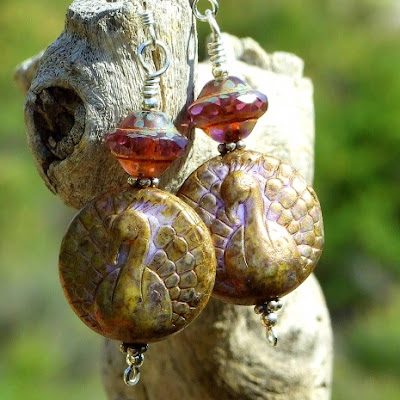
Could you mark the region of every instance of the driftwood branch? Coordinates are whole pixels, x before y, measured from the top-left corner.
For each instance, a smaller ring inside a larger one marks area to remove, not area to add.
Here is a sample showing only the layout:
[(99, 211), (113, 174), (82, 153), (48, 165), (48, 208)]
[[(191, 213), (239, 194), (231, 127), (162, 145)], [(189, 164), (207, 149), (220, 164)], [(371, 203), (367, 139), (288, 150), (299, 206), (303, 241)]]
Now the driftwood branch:
[[(25, 116), (28, 134), (28, 141), (34, 155), (38, 170), (48, 187), (68, 205), (78, 209), (98, 194), (125, 183), (127, 178), (116, 161), (101, 143), (106, 133), (112, 131), (119, 122), (133, 110), (140, 108), (141, 99), (139, 94), (143, 83), (143, 70), (137, 61), (136, 48), (148, 39), (136, 13), (142, 10), (142, 2), (126, 0), (116, 2), (92, 0), (76, 0), (68, 9), (65, 29), (58, 39), (45, 51), (27, 95)], [(188, 104), (193, 100), (194, 76), (196, 65), (197, 44), (192, 13), (188, 0), (174, 1), (159, 1), (154, 9), (158, 32), (170, 49), (174, 65), (163, 77), (161, 92), (161, 108), (173, 117), (179, 126)], [(22, 86), (26, 86), (23, 72), (32, 70), (24, 63), (16, 74)], [(173, 169), (177, 170), (185, 160), (175, 164)]]
[[(42, 55), (27, 61), (17, 69), (16, 78), (22, 88), (27, 89), (26, 118), (29, 141), (39, 172), (49, 188), (70, 206), (78, 208), (97, 195), (115, 186), (125, 184), (126, 176), (101, 143), (101, 139), (131, 111), (139, 108), (142, 75), (134, 50), (145, 39), (136, 14), (140, 1), (117, 1), (77, 0), (69, 7), (65, 31)], [(121, 372), (125, 367), (123, 354), (119, 353), (117, 343), (106, 341), (103, 360), (103, 378), (107, 394), (112, 400), (147, 399), (179, 399), (204, 400), (213, 399), (328, 400), (330, 396), (332, 357), (332, 336), (329, 318), (324, 299), (316, 279), (312, 275), (300, 288), (284, 298), (285, 306), (281, 312), (278, 326), (279, 346), (270, 349), (265, 338), (265, 331), (250, 307), (228, 305), (212, 300), (201, 316), (183, 332), (162, 342), (151, 345), (142, 372), (142, 381), (136, 388), (128, 388), (122, 383)], [(312, 83), (303, 76), (303, 62), (296, 56), (285, 53), (266, 54), (254, 40), (225, 36), (231, 74), (240, 76), (269, 96), (270, 108), (248, 140), (248, 148), (276, 156), (292, 164), (311, 184), (313, 175), (314, 119), (313, 114)], [(174, 117), (178, 126), (182, 120), (187, 104), (192, 101), (197, 73), (200, 88), (211, 76), (208, 63), (196, 65), (197, 46), (194, 22), (188, 0), (162, 0), (154, 7), (160, 36), (171, 47), (173, 63), (162, 81), (161, 108)], [(162, 178), (162, 187), (174, 192), (191, 171), (216, 153), (216, 144), (200, 132), (190, 133), (191, 147), (186, 156), (167, 171)]]

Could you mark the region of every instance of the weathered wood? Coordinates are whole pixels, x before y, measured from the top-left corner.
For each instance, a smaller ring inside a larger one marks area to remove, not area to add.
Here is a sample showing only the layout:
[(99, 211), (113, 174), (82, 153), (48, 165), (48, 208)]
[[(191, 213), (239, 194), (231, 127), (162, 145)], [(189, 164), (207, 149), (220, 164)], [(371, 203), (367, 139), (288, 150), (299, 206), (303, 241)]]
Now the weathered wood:
[[(276, 328), (280, 338), (278, 348), (269, 348), (265, 338), (265, 333), (251, 307), (226, 305), (213, 299), (199, 318), (185, 331), (162, 342), (151, 345), (142, 370), (142, 381), (136, 388), (128, 388), (122, 383), (121, 372), (126, 365), (117, 344), (107, 340), (104, 352), (103, 377), (108, 397), (113, 400), (210, 399), (328, 400), (330, 396), (332, 357), (332, 336), (328, 312), (318, 282), (312, 275), (300, 288), (284, 298), (285, 306), (280, 313), (280, 321)], [(100, 2), (96, 0), (77, 0), (69, 8), (65, 30), (44, 54), (27, 96), (26, 115), (29, 142), (40, 173), (49, 187), (68, 204), (77, 208), (98, 194), (125, 181), (126, 177), (114, 159), (102, 148), (101, 139), (131, 111), (139, 107), (142, 73), (134, 53), (136, 47), (145, 37), (135, 14), (140, 1)], [(266, 54), (254, 40), (225, 36), (231, 73), (244, 77), (249, 83), (268, 94), (271, 107), (247, 141), (248, 148), (273, 155), (293, 164), (311, 184), (313, 174), (314, 120), (313, 116), (312, 83), (303, 76), (303, 62), (296, 56), (285, 53)], [(196, 43), (194, 23), (188, 0), (157, 1), (156, 16), (161, 37), (171, 48), (174, 62), (162, 81), (162, 109), (180, 121), (186, 106), (193, 98), (196, 71), (199, 75), (199, 87), (212, 77), (208, 63), (195, 66)], [(216, 154), (216, 144), (201, 132), (191, 133), (192, 146), (185, 158), (170, 168), (162, 178), (162, 186), (173, 192), (189, 174), (205, 160)], [(24, 64), (18, 69), (16, 76), (22, 87), (27, 87), (35, 67), (33, 60)]]
[[(280, 314), (280, 321), (276, 329), (279, 334), (279, 346), (271, 349), (266, 342), (265, 331), (252, 307), (234, 306), (212, 300), (202, 315), (183, 332), (162, 342), (151, 345), (142, 372), (142, 382), (136, 389), (127, 388), (121, 380), (121, 372), (124, 368), (124, 359), (120, 356), (117, 343), (107, 342), (103, 365), (103, 376), (109, 398), (113, 400), (159, 399), (224, 400), (238, 399), (243, 400), (328, 400), (330, 396), (332, 365), (332, 334), (329, 316), (323, 296), (316, 278), (312, 276), (296, 290), (284, 298), (285, 307)], [(292, 163), (311, 184), (313, 173), (314, 121), (311, 81), (303, 77), (303, 61), (296, 56), (286, 53), (275, 53), (269, 56), (251, 39), (240, 40), (225, 34), (231, 73), (241, 76), (256, 87), (268, 94), (271, 106), (266, 116), (260, 120), (255, 131), (247, 140), (248, 148), (265, 152)], [(199, 87), (210, 79), (210, 67), (205, 63), (199, 65)], [(198, 132), (195, 139), (202, 138), (200, 143), (195, 142), (194, 151), (216, 146)], [(262, 69), (249, 64), (254, 60)]]
[[(137, 61), (136, 48), (148, 39), (136, 13), (142, 9), (142, 2), (138, 0), (126, 0), (115, 2), (92, 0), (76, 0), (68, 9), (65, 29), (58, 39), (44, 52), (35, 77), (28, 92), (25, 111), (28, 139), (39, 172), (49, 188), (69, 206), (79, 208), (97, 195), (119, 185), (126, 184), (126, 176), (114, 158), (100, 143), (105, 134), (113, 130), (117, 124), (133, 110), (140, 108), (141, 99), (139, 93), (143, 84), (143, 70)], [(161, 108), (174, 117), (177, 124), (181, 122), (186, 107), (193, 99), (194, 72), (196, 67), (197, 41), (193, 28), (194, 21), (188, 0), (167, 0), (160, 2), (153, 2), (158, 34), (171, 50), (173, 65), (162, 78)], [(185, 159), (173, 165), (172, 170), (178, 170)]]
[(126, 367), (124, 359), (118, 348), (118, 343), (106, 341), (103, 365), (103, 376), (108, 396), (113, 400), (177, 400), (181, 399), (200, 400), (261, 400), (328, 400), (330, 396), (332, 357), (331, 347), (332, 341), (329, 318), (321, 291), (315, 278), (312, 274), (304, 284), (284, 298), (285, 307), (280, 314), (280, 320), (276, 329), (279, 335), (279, 344), (274, 349), (268, 345), (265, 336), (265, 330), (251, 307), (227, 305), (212, 299), (203, 314), (191, 325), (182, 332), (162, 342), (151, 344), (141, 374), (141, 383), (133, 389), (125, 386), (121, 378), (121, 373)]

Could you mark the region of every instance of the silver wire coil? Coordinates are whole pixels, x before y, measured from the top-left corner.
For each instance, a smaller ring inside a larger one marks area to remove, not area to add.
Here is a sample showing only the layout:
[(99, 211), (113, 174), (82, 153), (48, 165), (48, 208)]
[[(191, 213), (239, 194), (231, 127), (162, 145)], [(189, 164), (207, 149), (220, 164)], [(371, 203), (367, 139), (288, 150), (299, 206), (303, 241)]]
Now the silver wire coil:
[(139, 14), (141, 24), (144, 26), (150, 26), (155, 24), (154, 14), (153, 11), (149, 10), (145, 10)]
[(218, 11), (219, 6), (217, 0), (209, 0), (212, 6), (212, 9), (207, 9), (204, 14), (204, 15), (200, 13), (197, 7), (199, 0), (195, 0), (193, 4), (193, 10), (195, 15), (199, 20), (203, 21), (207, 21), (209, 23), (213, 38), (212, 42), (208, 44), (208, 52), (212, 66), (212, 71), (213, 75), (216, 80), (221, 80), (225, 79), (228, 75), (228, 71), (223, 65), (226, 63), (227, 59), (220, 29), (215, 17)]
[(145, 80), (141, 93), (143, 98), (142, 102), (142, 106), (144, 110), (150, 110), (157, 109), (159, 105), (157, 97), (158, 95), (160, 84), (160, 76), (154, 76), (151, 74), (147, 74)]
[(154, 96), (157, 96), (159, 88), (160, 81), (160, 77), (152, 77), (151, 75), (147, 75), (142, 89), (142, 93), (143, 97), (148, 98), (150, 98)]
[(223, 41), (220, 36), (214, 35), (214, 41), (208, 44), (208, 52), (213, 66), (212, 71), (215, 78), (220, 79), (225, 78), (228, 74), (228, 72), (224, 66), (227, 60)]
[[(146, 73), (144, 84), (141, 91), (142, 97), (142, 108), (145, 110), (153, 110), (158, 108), (158, 100), (157, 100), (160, 84), (160, 76), (165, 73), (169, 66), (171, 57), (167, 45), (163, 42), (157, 39), (157, 35), (154, 28), (155, 22), (153, 11), (148, 9), (147, 1), (143, 1), (144, 10), (138, 14), (141, 24), (145, 27), (147, 27), (147, 32), (150, 39), (139, 46), (137, 53), (139, 60), (143, 67)], [(147, 63), (144, 58), (144, 52), (147, 46), (152, 53), (158, 49), (159, 49), (160, 53), (164, 55), (164, 65), (158, 70), (152, 73), (153, 66)]]

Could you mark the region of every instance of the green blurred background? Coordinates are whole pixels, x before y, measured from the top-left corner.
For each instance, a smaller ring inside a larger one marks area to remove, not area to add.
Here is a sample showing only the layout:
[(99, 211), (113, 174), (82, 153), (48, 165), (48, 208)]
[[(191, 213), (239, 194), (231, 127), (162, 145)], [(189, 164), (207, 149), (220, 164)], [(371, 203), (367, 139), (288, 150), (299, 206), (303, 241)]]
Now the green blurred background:
[[(324, 209), (326, 236), (326, 247), (317, 272), (327, 298), (335, 331), (335, 370), (333, 392), (333, 400), (364, 399), (398, 400), (400, 396), (400, 248), (399, 244), (400, 190), (400, 1), (387, 0), (220, 0), (219, 22), (223, 30), (241, 36), (253, 36), (268, 52), (287, 51), (295, 53), (306, 61), (306, 74), (314, 81), (316, 116), (316, 169), (315, 186)], [(72, 212), (47, 190), (38, 175), (26, 144), (23, 116), (24, 97), (13, 82), (13, 69), (17, 64), (49, 45), (61, 31), (68, 0), (18, 0), (13, 2), (0, 0), (0, 47), (1, 51), (0, 78), (0, 263), (0, 399), (62, 400), (105, 399), (99, 378), (98, 353), (101, 340), (74, 317), (64, 299), (58, 282), (57, 261), (59, 244)], [(201, 24), (200, 36), (204, 39), (207, 29)]]

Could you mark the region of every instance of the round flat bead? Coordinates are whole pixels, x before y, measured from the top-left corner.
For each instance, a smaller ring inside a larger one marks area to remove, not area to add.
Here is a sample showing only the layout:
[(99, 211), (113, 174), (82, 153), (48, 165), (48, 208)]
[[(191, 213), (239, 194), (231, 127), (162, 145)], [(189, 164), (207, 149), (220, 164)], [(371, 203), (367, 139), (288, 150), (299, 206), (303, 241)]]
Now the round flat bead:
[[(273, 157), (250, 151), (236, 150), (207, 161), (189, 176), (178, 192), (178, 196), (194, 209), (203, 220), (210, 230), (215, 247), (218, 266), (213, 294), (218, 298), (229, 303), (247, 305), (262, 305), (257, 310), (267, 313), (282, 308), (282, 303), (276, 299), (289, 293), (301, 284), (313, 270), (321, 255), (324, 241), (322, 213), (318, 199), (314, 191), (296, 171), (287, 164)], [(309, 204), (304, 213), (295, 213), (300, 204)], [(293, 229), (295, 223), (297, 228)]]
[(208, 302), (215, 280), (216, 260), (208, 229), (193, 209), (170, 193), (154, 188), (135, 189), (127, 188), (106, 193), (88, 203), (76, 216), (71, 223), (61, 245), (59, 264), (60, 277), (65, 295), (72, 308), (82, 321), (96, 332), (108, 338), (128, 343), (147, 343), (160, 340), (181, 330), (197, 317)]
[(242, 80), (236, 77), (230, 76), (222, 81), (217, 81), (213, 80), (207, 83), (202, 90), (198, 98), (188, 109), (189, 117), (192, 125), (205, 131), (211, 138), (220, 143), (236, 142), (248, 136), (252, 131), (258, 119), (267, 111), (268, 105), (267, 96), (260, 92), (253, 89)]
[(166, 170), (172, 162), (184, 154), (188, 141), (186, 137), (179, 133), (169, 118), (165, 113), (157, 111), (139, 111), (132, 114), (125, 119), (115, 132), (106, 136), (105, 144), (116, 157), (126, 172), (132, 176), (139, 178), (153, 178), (158, 176)]

